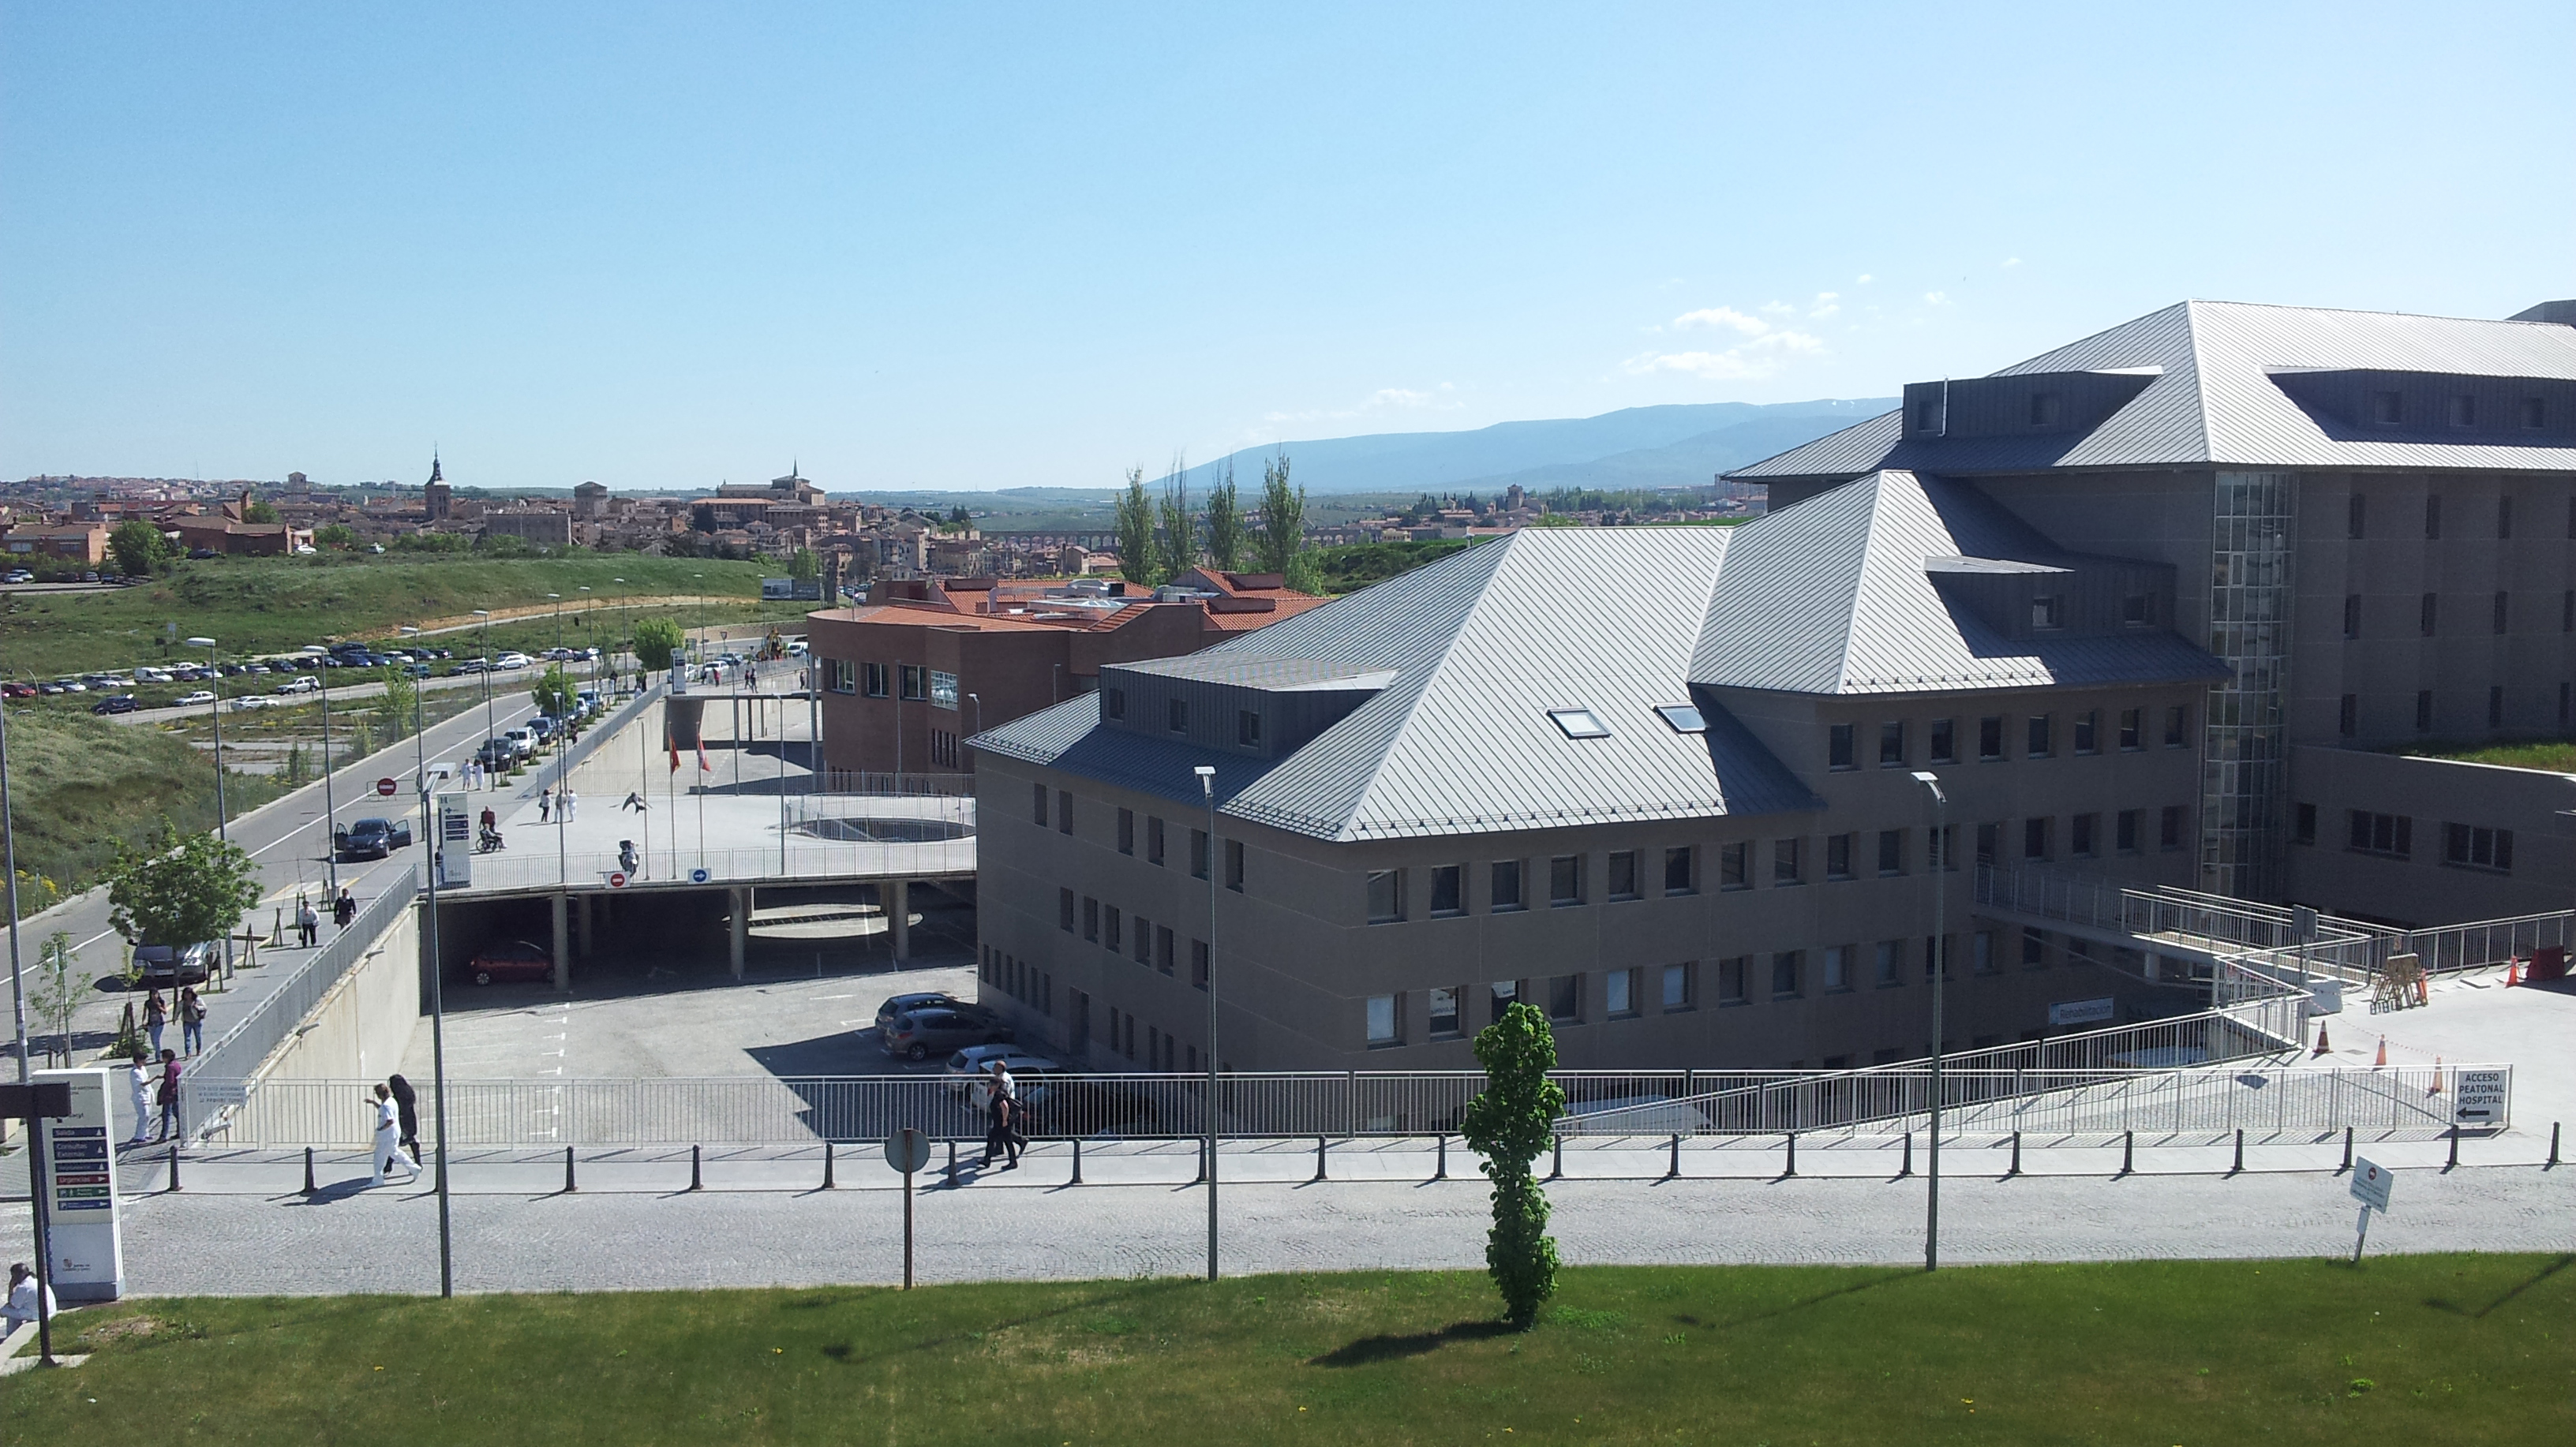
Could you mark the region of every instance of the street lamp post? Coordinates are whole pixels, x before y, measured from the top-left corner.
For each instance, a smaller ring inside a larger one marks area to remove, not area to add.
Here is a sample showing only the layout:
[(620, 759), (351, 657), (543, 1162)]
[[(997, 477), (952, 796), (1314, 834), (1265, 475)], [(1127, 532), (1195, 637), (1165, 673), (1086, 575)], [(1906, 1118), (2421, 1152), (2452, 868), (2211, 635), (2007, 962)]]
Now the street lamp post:
[(21, 969), (19, 915), (14, 852), (14, 818), (11, 806), (4, 702), (0, 702), (0, 854), (6, 854), (0, 865), (5, 868), (10, 968), (15, 1031), (14, 1036), (18, 1083), (25, 1084), (31, 1080), (29, 1029), (26, 994)]
[(554, 614), (554, 648), (559, 654), (561, 650), (561, 630), (562, 614), (560, 593), (550, 593), (545, 596), (555, 603)]
[[(435, 1151), (442, 1297), (453, 1297), (451, 1220), (448, 1169), (449, 1145), (448, 1118), (444, 1106), (443, 1004), (443, 969), (439, 940), (438, 883), (445, 843), (432, 799), (426, 765), (424, 714), (420, 692), (415, 688), (416, 777), (423, 824), (422, 837), (428, 841), (426, 931), (432, 1001), (433, 1049), (433, 1109), (436, 1119)], [(401, 633), (416, 637), (421, 629), (405, 625)]]
[[(589, 585), (581, 585), (578, 591), (584, 595), (581, 627), (586, 640), (595, 639), (592, 612), (593, 599), (588, 596), (593, 592)], [(598, 682), (599, 666), (602, 656), (588, 659), (590, 680), (595, 688)], [(586, 650), (595, 648), (595, 642), (585, 642)]]
[(481, 620), (483, 677), (487, 719), (487, 742), (497, 735), (494, 719), (492, 687), (492, 674), (496, 661), (490, 647), (489, 637), (490, 609), (476, 609), (471, 612)]
[(1218, 1130), (1217, 999), (1215, 966), (1217, 943), (1216, 915), (1219, 848), (1216, 831), (1216, 803), (1213, 793), (1214, 767), (1200, 764), (1194, 768), (1206, 804), (1208, 819), (1206, 861), (1208, 888), (1207, 980), (1208, 1004), (1207, 1094), (1204, 1119), (1208, 1193), (1208, 1236), (1207, 1279), (1212, 1282), (1218, 1278)]
[(321, 688), (323, 735), (321, 766), (326, 798), (326, 898), (336, 898), (338, 891), (336, 872), (336, 810), (332, 778), (331, 725), (327, 679), (329, 670), (320, 660), (328, 656), (327, 650), (309, 646), (304, 652), (314, 657)]
[(219, 668), (216, 639), (192, 636), (186, 640), (187, 646), (208, 649), (209, 669), (213, 674), (213, 700), (210, 712), (213, 722), (215, 753), (215, 774), (218, 810), (218, 839), (228, 843), (227, 816), (225, 802), (220, 714), (223, 697), (222, 675)]
[(1947, 959), (1945, 923), (1945, 875), (1949, 868), (1949, 843), (1946, 826), (1946, 797), (1935, 774), (1915, 771), (1910, 777), (1928, 791), (1934, 805), (1935, 819), (1931, 848), (1933, 905), (1931, 1050), (1929, 1073), (1929, 1128), (1925, 1264), (1927, 1272), (1938, 1268), (1938, 1189), (1940, 1177), (1940, 1149), (1944, 1020), (1943, 1012)]

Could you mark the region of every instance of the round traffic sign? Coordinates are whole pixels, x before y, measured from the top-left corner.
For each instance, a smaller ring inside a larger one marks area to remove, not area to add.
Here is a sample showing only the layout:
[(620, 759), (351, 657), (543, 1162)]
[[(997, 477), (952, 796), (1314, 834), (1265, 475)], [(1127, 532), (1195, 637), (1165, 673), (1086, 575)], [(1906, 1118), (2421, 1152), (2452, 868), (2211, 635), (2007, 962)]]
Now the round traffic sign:
[(612, 871), (607, 876), (607, 882), (610, 888), (622, 888), (628, 883), (628, 875), (621, 871)]
[(917, 1129), (907, 1127), (888, 1137), (884, 1145), (884, 1155), (889, 1165), (897, 1171), (909, 1175), (925, 1169), (930, 1159), (930, 1143), (925, 1133)]
[(711, 871), (702, 867), (691, 870), (690, 877), (691, 883), (702, 884), (708, 883), (711, 878)]
[(398, 786), (397, 779), (390, 777), (384, 777), (375, 782), (375, 790), (381, 796), (390, 797), (396, 793)]

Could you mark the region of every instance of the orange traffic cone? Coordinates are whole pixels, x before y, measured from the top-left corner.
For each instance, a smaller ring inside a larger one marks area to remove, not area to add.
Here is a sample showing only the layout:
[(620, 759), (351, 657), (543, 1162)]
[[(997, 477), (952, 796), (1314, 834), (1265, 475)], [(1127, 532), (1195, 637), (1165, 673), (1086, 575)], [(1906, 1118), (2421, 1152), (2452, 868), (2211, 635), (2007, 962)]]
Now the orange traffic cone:
[(2442, 1063), (2442, 1057), (2436, 1056), (2436, 1066), (2431, 1086), (2428, 1093), (2437, 1095), (2443, 1092), (2444, 1087)]
[(2418, 975), (2416, 982), (2417, 1004), (2422, 1005), (2429, 1004), (2429, 975)]
[(2388, 1056), (2386, 1039), (2383, 1035), (2379, 1040), (2376, 1057), (2374, 1063), (2374, 1067), (2385, 1067), (2388, 1063)]
[(2508, 976), (2505, 983), (2507, 987), (2513, 987), (2521, 984), (2521, 957), (2513, 957), (2509, 963)]
[(2327, 1025), (2321, 1020), (2319, 1033), (2313, 1056), (2321, 1057), (2331, 1053), (2331, 1047), (2329, 1043)]

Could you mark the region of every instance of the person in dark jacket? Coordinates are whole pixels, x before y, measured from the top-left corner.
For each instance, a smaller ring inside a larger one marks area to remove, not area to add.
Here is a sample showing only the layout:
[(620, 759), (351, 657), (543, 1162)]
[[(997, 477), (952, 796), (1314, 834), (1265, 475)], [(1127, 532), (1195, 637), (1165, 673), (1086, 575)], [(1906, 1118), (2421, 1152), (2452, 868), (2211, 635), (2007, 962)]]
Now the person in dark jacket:
[(417, 1164), (422, 1160), (422, 1153), (418, 1136), (419, 1130), (418, 1099), (416, 1091), (403, 1075), (395, 1074), (388, 1078), (387, 1084), (397, 1108), (400, 1131), (399, 1142)]

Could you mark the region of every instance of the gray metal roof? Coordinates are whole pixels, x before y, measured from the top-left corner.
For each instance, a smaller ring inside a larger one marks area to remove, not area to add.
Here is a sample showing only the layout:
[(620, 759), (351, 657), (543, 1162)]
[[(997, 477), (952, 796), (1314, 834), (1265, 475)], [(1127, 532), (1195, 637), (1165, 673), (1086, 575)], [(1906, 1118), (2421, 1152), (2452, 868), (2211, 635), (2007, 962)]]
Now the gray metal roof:
[(1690, 681), (1709, 687), (1842, 695), (2179, 682), (2225, 677), (2226, 669), (2212, 655), (2167, 630), (2008, 642), (1973, 613), (1950, 605), (1931, 576), (1972, 561), (1983, 571), (2055, 571), (2075, 557), (1967, 484), (1883, 470), (1736, 529), (1691, 662)]
[(1223, 682), (1272, 691), (1292, 691), (1333, 686), (1380, 687), (1392, 680), (1392, 671), (1321, 659), (1248, 657), (1229, 649), (1204, 653), (1107, 665), (1110, 669), (1166, 677)]
[(1996, 372), (1991, 375), (2156, 369), (2156, 375), (2134, 398), (2088, 431), (2033, 436), (1904, 438), (1901, 412), (1887, 413), (1725, 476), (1733, 479), (1850, 478), (1885, 467), (1951, 473), (2206, 464), (2258, 467), (2576, 469), (2576, 438), (2561, 423), (2529, 443), (2446, 438), (2435, 428), (2415, 428), (2386, 438), (2353, 436), (2320, 420), (2276, 383), (2276, 375), (2315, 371), (2373, 371), (2576, 382), (2576, 327), (2541, 321), (2499, 321), (2193, 301), (2175, 305)]

